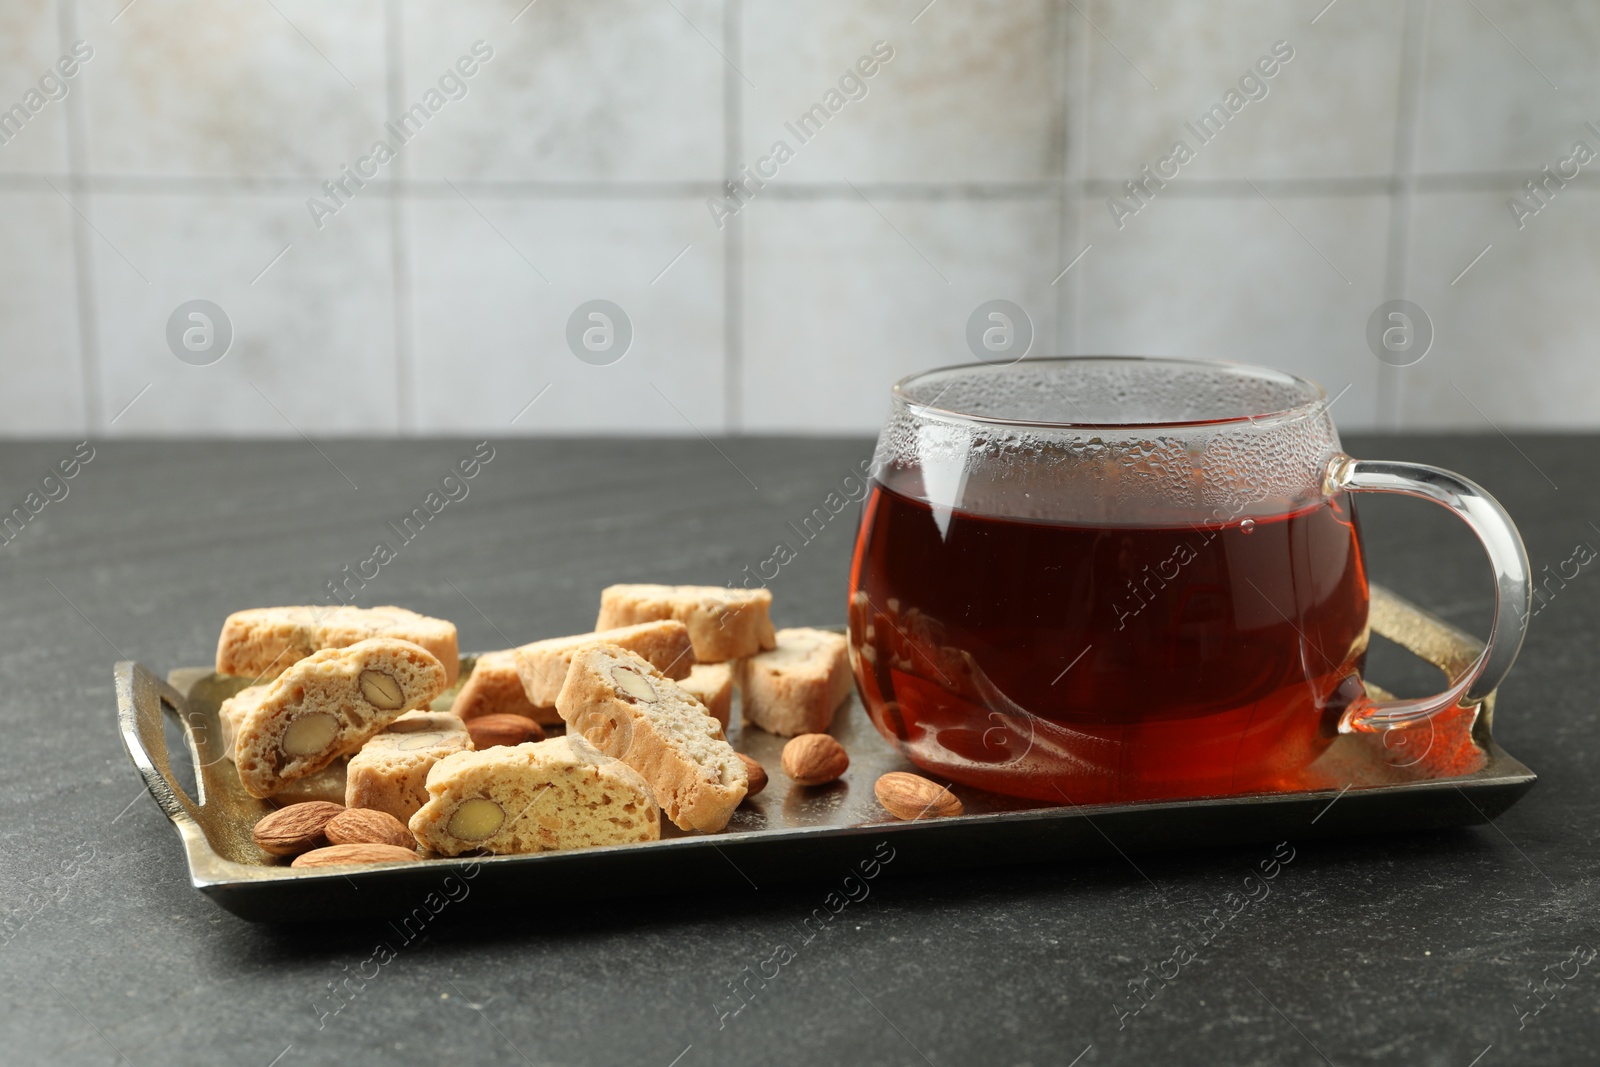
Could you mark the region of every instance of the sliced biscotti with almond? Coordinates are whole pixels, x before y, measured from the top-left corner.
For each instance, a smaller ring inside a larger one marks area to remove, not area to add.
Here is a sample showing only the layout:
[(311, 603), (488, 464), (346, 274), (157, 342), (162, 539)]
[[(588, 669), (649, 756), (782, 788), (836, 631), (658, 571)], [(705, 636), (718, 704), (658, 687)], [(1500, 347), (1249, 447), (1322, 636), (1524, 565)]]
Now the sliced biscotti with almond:
[(358, 608), (343, 605), (336, 607), (298, 606), (250, 609), (233, 613), (225, 621), (218, 642), (215, 668), (218, 674), (250, 677), (259, 681), (272, 680), (294, 663), (322, 649), (346, 647), (368, 639), (382, 637), (408, 641), (430, 651), (444, 666), (448, 685), (456, 683), (459, 661), (455, 624), (393, 606)]
[(427, 775), (438, 761), (453, 753), (472, 750), (474, 746), (464, 723), (454, 714), (419, 710), (400, 715), (384, 730), (371, 737), (349, 761), (343, 802), (347, 807), (379, 810), (405, 822), (427, 802)]
[(297, 662), (275, 680), (264, 700), (241, 723), (235, 745), (235, 761), (245, 790), (255, 797), (273, 796), (285, 783), (314, 774), (339, 757), (358, 751), (366, 741), (406, 712), (425, 706), (446, 689), (446, 671), (437, 657), (413, 643), (389, 638), (375, 638), (340, 648), (323, 649)]
[(696, 664), (687, 677), (678, 681), (679, 687), (703, 704), (726, 732), (730, 721), (733, 687), (732, 664), (726, 663)]
[(428, 802), (409, 819), (409, 828), (422, 846), (449, 857), (480, 849), (497, 854), (537, 852), (659, 840), (660, 812), (644, 777), (620, 761), (601, 754), (579, 736), (569, 735), (545, 741), (446, 756), (435, 764), (427, 778)]
[(696, 661), (688, 628), (681, 622), (671, 618), (532, 643), (517, 650), (517, 665), (526, 698), (537, 706), (554, 706), (566, 678), (575, 653), (587, 645), (608, 644), (623, 648), (641, 657), (670, 679), (688, 678)]
[(571, 733), (578, 732), (603, 753), (620, 759), (643, 775), (668, 818), (681, 829), (713, 832), (723, 828), (748, 790), (748, 771), (724, 737), (721, 726), (703, 705), (644, 659), (617, 645), (593, 645), (576, 651), (556, 704)]
[(483, 654), (479, 656), (452, 704), (452, 711), (464, 720), (495, 714), (513, 714), (525, 716), (543, 724), (555, 724), (561, 721), (551, 702), (545, 705), (536, 705), (527, 698), (518, 669), (518, 659), (522, 649), (508, 649)]
[(849, 694), (853, 680), (848, 663), (846, 638), (841, 634), (810, 628), (790, 628), (776, 632), (777, 647), (737, 663), (736, 670), (743, 720), (782, 737), (827, 731), (835, 711)]
[(764, 588), (751, 590), (712, 586), (624, 584), (603, 589), (596, 631), (664, 619), (675, 619), (686, 625), (697, 661), (705, 663), (723, 662), (748, 656), (774, 647), (774, 634), (770, 617), (771, 593)]

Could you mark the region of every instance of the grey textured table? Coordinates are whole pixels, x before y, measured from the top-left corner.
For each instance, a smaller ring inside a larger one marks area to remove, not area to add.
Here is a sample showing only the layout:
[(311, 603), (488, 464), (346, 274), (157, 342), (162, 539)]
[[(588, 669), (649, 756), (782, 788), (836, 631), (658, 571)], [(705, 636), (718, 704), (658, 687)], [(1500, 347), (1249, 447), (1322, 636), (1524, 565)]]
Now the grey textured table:
[[(1300, 843), (1266, 899), (1250, 906), (1135, 1015), (1128, 982), (1161, 965), (1270, 849), (1211, 849), (930, 877), (897, 876), (893, 866), (788, 964), (735, 1016), (732, 986), (756, 972), (845, 873), (817, 870), (814, 884), (753, 889), (733, 871), (716, 894), (493, 916), (445, 912), (333, 1015), (329, 992), (395, 933), (379, 923), (268, 928), (237, 921), (188, 887), (176, 835), (141, 787), (114, 731), (111, 662), (133, 657), (158, 670), (207, 663), (223, 615), (242, 606), (313, 600), (434, 489), (471, 442), (308, 443), (108, 443), (0, 553), (7, 609), (0, 621), (3, 818), (0, 1061), (19, 1064), (648, 1064), (880, 1063), (885, 1064), (1478, 1064), (1593, 1062), (1600, 1033), (1599, 889), (1594, 876), (1599, 731), (1593, 704), (1600, 581), (1587, 567), (1548, 600), (1501, 698), (1497, 737), (1543, 777), (1535, 791), (1491, 828)], [(800, 550), (773, 582), (780, 625), (841, 621), (854, 508), (803, 546), (793, 527), (870, 451), (867, 441), (738, 440), (706, 441), (495, 442), (495, 459), (362, 591), (362, 604), (394, 602), (458, 621), (465, 648), (492, 648), (590, 625), (599, 588), (609, 581), (727, 582), (789, 541)], [(1353, 454), (1436, 462), (1483, 482), (1519, 519), (1537, 572), (1600, 540), (1595, 437), (1352, 438)], [(1483, 632), (1492, 594), (1482, 554), (1448, 516), (1418, 501), (1363, 500), (1372, 576), (1463, 626)], [(37, 443), (0, 448), (0, 507), (20, 505), (71, 444)]]

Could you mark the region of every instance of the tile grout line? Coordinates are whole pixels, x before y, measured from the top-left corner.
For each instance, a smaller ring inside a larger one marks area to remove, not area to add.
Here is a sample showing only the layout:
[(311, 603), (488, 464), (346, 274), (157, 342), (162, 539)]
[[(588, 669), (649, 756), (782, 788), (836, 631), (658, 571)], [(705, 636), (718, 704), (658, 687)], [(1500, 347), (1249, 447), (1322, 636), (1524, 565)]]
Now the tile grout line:
[[(1390, 195), (1390, 220), (1383, 299), (1407, 297), (1410, 269), (1412, 210), (1416, 187), (1416, 156), (1423, 99), (1431, 0), (1411, 0), (1406, 4), (1400, 50), (1400, 96), (1398, 101), (1393, 165), (1394, 187)], [(1377, 401), (1373, 414), (1376, 425), (1395, 431), (1401, 428), (1404, 406), (1404, 369), (1380, 363)]]
[[(113, 195), (190, 196), (224, 195), (299, 196), (307, 179), (281, 176), (202, 176), (98, 174), (49, 171), (0, 171), (0, 192), (34, 192), (41, 178), (77, 186), (81, 191)], [(460, 179), (455, 185), (480, 197), (536, 201), (622, 200), (626, 201), (699, 200), (726, 192), (722, 183), (708, 180), (619, 182), (591, 181), (553, 182)], [(1088, 197), (1117, 192), (1121, 178), (1057, 177), (1034, 181), (998, 182), (856, 183), (872, 200), (1049, 201), (1058, 196), (1063, 183)], [(1277, 197), (1357, 197), (1394, 195), (1401, 183), (1392, 175), (1374, 176), (1195, 179), (1162, 195), (1190, 200), (1259, 197), (1248, 180)], [(1413, 193), (1490, 193), (1499, 196), (1526, 176), (1519, 172), (1470, 172), (1413, 174), (1407, 184)], [(459, 195), (442, 179), (422, 178), (397, 182), (388, 180), (368, 182), (366, 195), (390, 198), (455, 198)], [(859, 193), (846, 183), (796, 181), (767, 187), (762, 196), (787, 200), (858, 199)], [(1600, 181), (1581, 176), (1567, 181), (1570, 192), (1589, 196), (1600, 192)]]
[[(1092, 107), (1093, 70), (1095, 37), (1087, 33), (1063, 12), (1063, 17), (1069, 26), (1075, 27), (1081, 41), (1077, 51), (1079, 78), (1078, 93), (1068, 95), (1068, 107), (1072, 98), (1078, 101), (1078, 127), (1082, 136), (1082, 143), (1074, 157), (1069, 144), (1069, 159), (1075, 159), (1077, 164), (1069, 178), (1069, 184), (1074, 187), (1072, 224), (1077, 237), (1082, 238), (1087, 229), (1086, 198)], [(1066, 279), (1066, 293), (1071, 315), (1071, 355), (1083, 353), (1083, 322), (1085, 310), (1084, 276), (1081, 272)], [(1089, 0), (1091, 13), (1095, 10), (1093, 0)]]
[[(1070, 120), (1071, 95), (1068, 86), (1072, 66), (1070, 62), (1070, 37), (1067, 25), (1064, 0), (1057, 0), (1054, 7), (1056, 37), (1057, 89), (1060, 95), (1059, 158), (1061, 170), (1056, 200), (1057, 218), (1054, 261), (1061, 262), (1076, 230), (1071, 213), (1074, 208), (1074, 199), (1071, 195), (1072, 137), (1073, 124)], [(1067, 289), (1060, 289), (1053, 295), (1055, 322), (1053, 354), (1063, 354), (1067, 351), (1065, 338), (1070, 302)]]
[[(416, 363), (410, 292), (409, 246), (406, 226), (409, 216), (403, 195), (389, 196), (389, 221), (393, 277), (392, 284), (392, 317), (396, 395), (396, 420), (398, 433), (403, 436), (413, 433), (416, 425)], [(399, 0), (384, 0), (385, 46), (385, 107), (389, 115), (399, 115), (404, 107), (404, 14)], [(393, 162), (395, 176), (403, 183), (408, 169), (406, 156), (402, 152)]]
[[(1422, 113), (1427, 100), (1427, 41), (1434, 11), (1434, 0), (1422, 0), (1421, 26), (1414, 39), (1406, 33), (1402, 73), (1410, 99), (1403, 103), (1400, 119), (1406, 126), (1402, 132), (1405, 155), (1400, 161), (1404, 167), (1398, 183), (1398, 219), (1401, 228), (1398, 236), (1395, 293), (1402, 297), (1411, 289), (1411, 246), (1416, 206), (1416, 157), (1421, 139)], [(1405, 421), (1405, 369), (1385, 364), (1381, 368), (1392, 376), (1392, 396), (1394, 400), (1394, 429), (1402, 429)]]
[[(84, 433), (91, 436), (102, 429), (102, 399), (101, 364), (98, 346), (98, 320), (94, 289), (94, 259), (86, 221), (74, 211), (71, 218), (74, 268), (76, 287), (76, 312), (79, 336), (79, 369)], [(81, 202), (89, 198), (86, 161), (87, 135), (83, 103), (83, 89), (80, 85), (79, 91), (68, 95), (66, 105), (67, 186)], [(61, 54), (69, 53), (76, 34), (76, 0), (57, 0), (57, 24)]]
[[(741, 213), (728, 219), (724, 235), (724, 353), (723, 414), (724, 432), (731, 435), (740, 432), (743, 424), (742, 400), (744, 369), (743, 333), (743, 304), (746, 278)], [(743, 13), (742, 0), (723, 0), (723, 45), (729, 61), (724, 68), (724, 181), (732, 181), (738, 169), (742, 144), (743, 91), (739, 68), (742, 64)]]

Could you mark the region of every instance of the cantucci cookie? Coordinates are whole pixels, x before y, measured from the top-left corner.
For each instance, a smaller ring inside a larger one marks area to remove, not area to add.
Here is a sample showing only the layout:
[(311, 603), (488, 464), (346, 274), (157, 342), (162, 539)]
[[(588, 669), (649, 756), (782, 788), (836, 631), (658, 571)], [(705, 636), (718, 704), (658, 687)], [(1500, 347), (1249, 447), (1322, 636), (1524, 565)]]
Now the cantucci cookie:
[(602, 755), (580, 737), (569, 735), (541, 742), (449, 755), (438, 761), (427, 776), (428, 801), (409, 819), (409, 828), (422, 846), (449, 857), (480, 849), (499, 854), (537, 852), (659, 840), (660, 811), (643, 777), (621, 761)]
[(269, 684), (248, 686), (221, 703), (218, 712), (222, 743), (226, 758), (233, 761), (235, 746), (240, 726), (248, 715), (258, 707), (266, 697), (271, 688)]
[(546, 640), (523, 646), (517, 652), (516, 662), (526, 697), (534, 706), (553, 706), (566, 678), (574, 653), (587, 645), (610, 644), (634, 652), (672, 680), (687, 678), (696, 662), (688, 628), (681, 622), (671, 618), (585, 634)]
[(264, 699), (240, 724), (235, 746), (235, 761), (246, 791), (259, 798), (273, 795), (287, 783), (320, 770), (337, 758), (358, 751), (366, 741), (405, 712), (427, 705), (447, 687), (444, 666), (429, 651), (408, 642), (385, 637), (312, 653), (279, 676)]
[(473, 746), (465, 724), (454, 714), (418, 710), (401, 715), (384, 730), (370, 738), (350, 760), (342, 800), (347, 808), (383, 811), (406, 823), (427, 800), (427, 775), (439, 760), (453, 753), (472, 750)]
[(217, 645), (216, 672), (270, 681), (295, 662), (323, 649), (346, 647), (377, 636), (408, 641), (430, 651), (444, 666), (448, 686), (455, 684), (459, 663), (456, 628), (452, 623), (393, 606), (369, 608), (295, 606), (253, 609), (232, 613), (225, 622)]
[(561, 721), (552, 704), (537, 706), (526, 696), (518, 668), (519, 648), (486, 653), (479, 656), (454, 701), (452, 711), (463, 720), (503, 713), (522, 715), (542, 724), (555, 724)]
[(696, 664), (687, 677), (678, 681), (679, 687), (703, 704), (726, 732), (730, 719), (733, 686), (732, 665), (727, 663)]
[(836, 710), (853, 687), (844, 635), (805, 627), (777, 631), (777, 648), (739, 662), (736, 666), (743, 720), (775, 734), (786, 736), (826, 732)]
[(711, 586), (676, 586), (641, 584), (613, 585), (603, 590), (596, 631), (663, 619), (676, 619), (686, 625), (697, 661), (707, 663), (722, 662), (749, 656), (774, 647), (774, 635), (769, 613), (772, 596), (767, 589), (746, 590)]
[(747, 792), (748, 773), (706, 707), (638, 655), (615, 645), (594, 645), (578, 650), (556, 704), (567, 725), (608, 756), (619, 758), (644, 776), (666, 816), (682, 829), (712, 832), (722, 829)]

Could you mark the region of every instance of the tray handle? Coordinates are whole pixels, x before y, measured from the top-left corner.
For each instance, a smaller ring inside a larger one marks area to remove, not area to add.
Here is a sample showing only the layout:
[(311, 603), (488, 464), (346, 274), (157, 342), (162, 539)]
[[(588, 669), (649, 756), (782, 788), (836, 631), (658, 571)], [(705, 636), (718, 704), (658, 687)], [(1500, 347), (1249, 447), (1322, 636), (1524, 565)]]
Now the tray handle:
[(184, 791), (171, 772), (171, 754), (167, 746), (163, 716), (168, 710), (178, 721), (187, 698), (136, 661), (121, 661), (114, 667), (120, 732), (126, 748), (151, 795), (170, 820), (181, 827), (187, 823), (199, 827), (198, 805)]

